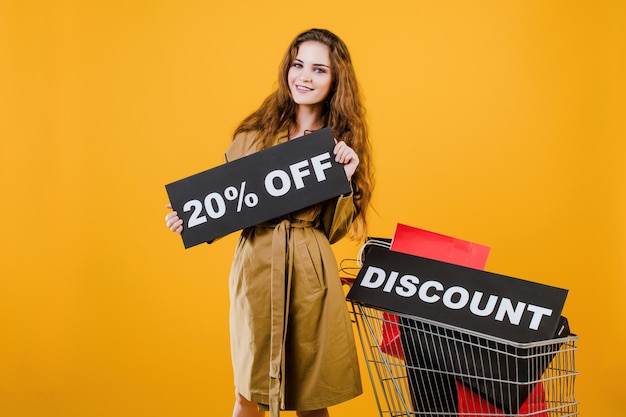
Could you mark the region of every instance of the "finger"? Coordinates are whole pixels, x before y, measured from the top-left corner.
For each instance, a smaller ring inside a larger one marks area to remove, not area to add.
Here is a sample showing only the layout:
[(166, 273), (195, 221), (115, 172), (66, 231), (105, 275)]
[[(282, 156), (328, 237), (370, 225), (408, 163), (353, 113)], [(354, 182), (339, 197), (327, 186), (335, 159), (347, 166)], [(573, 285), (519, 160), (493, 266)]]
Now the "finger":
[(355, 155), (354, 151), (348, 147), (343, 147), (345, 148), (340, 149), (338, 153), (336, 155), (336, 161), (341, 163), (344, 164), (348, 162), (353, 159)]
[(169, 203), (165, 205), (165, 207), (171, 209), (172, 207), (170, 203)]
[(182, 221), (178, 216), (174, 216), (172, 217), (167, 219), (166, 224), (167, 227), (171, 229), (173, 226), (174, 225), (180, 222), (182, 225)]
[(337, 143), (334, 149), (335, 156), (335, 160), (339, 163), (345, 164), (354, 159), (358, 157), (355, 151), (349, 146), (345, 142), (341, 141), (342, 142)]
[(183, 221), (179, 219), (178, 220), (174, 222), (170, 225), (168, 226), (171, 231), (176, 232), (180, 229), (180, 231), (182, 231), (182, 227)]
[(347, 144), (343, 141), (337, 142), (336, 138), (335, 141), (335, 145), (333, 151), (336, 155), (342, 148), (347, 147)]
[(168, 219), (166, 223), (168, 228), (171, 228), (172, 226), (182, 220), (176, 216)]
[(345, 151), (347, 147), (346, 146), (344, 142), (338, 142), (340, 143), (336, 144), (333, 150), (334, 153), (336, 158), (340, 158), (341, 156)]

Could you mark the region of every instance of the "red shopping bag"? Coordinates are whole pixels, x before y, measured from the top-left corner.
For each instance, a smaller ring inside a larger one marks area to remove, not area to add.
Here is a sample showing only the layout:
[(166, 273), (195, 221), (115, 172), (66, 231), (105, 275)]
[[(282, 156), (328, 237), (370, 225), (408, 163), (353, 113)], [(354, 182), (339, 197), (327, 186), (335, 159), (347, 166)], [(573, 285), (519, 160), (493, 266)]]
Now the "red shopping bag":
[(490, 249), (489, 247), (475, 243), (409, 226), (402, 224), (397, 224), (396, 230), (391, 243), (391, 250), (440, 261), (472, 268), (483, 270), (485, 266)]
[[(458, 396), (458, 416), (468, 415), (475, 417), (482, 416), (505, 415), (505, 412), (501, 410), (491, 403), (464, 385), (457, 381), (456, 383)], [(523, 415), (531, 415), (535, 417), (548, 417), (544, 388), (542, 382), (538, 382), (532, 389), (527, 398), (516, 414)]]
[(381, 351), (387, 354), (398, 358), (404, 360), (403, 348), (402, 348), (398, 325), (399, 319), (397, 315), (391, 314), (383, 311), (382, 334), (382, 338), (380, 343)]
[[(452, 237), (439, 234), (402, 224), (397, 224), (390, 249), (397, 252), (401, 252), (413, 255), (482, 270), (486, 263), (490, 248), (486, 246)], [(395, 315), (383, 312), (383, 322), (381, 346), (381, 350), (385, 353), (399, 358), (404, 359), (397, 323), (399, 319)]]

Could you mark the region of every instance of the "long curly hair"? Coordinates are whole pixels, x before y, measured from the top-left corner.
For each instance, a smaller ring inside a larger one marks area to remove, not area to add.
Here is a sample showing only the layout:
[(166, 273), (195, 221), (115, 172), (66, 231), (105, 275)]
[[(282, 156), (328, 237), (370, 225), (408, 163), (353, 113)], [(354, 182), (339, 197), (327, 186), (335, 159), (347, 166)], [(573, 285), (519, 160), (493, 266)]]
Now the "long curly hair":
[(273, 140), (279, 132), (291, 129), (296, 124), (297, 105), (292, 98), (287, 79), (289, 70), (295, 59), (301, 44), (308, 41), (316, 41), (329, 47), (332, 79), (331, 88), (324, 104), (323, 124), (330, 127), (337, 141), (343, 141), (355, 151), (359, 157), (360, 162), (352, 178), (353, 198), (358, 212), (353, 224), (352, 239), (363, 239), (367, 233), (366, 213), (369, 206), (374, 185), (370, 143), (362, 98), (349, 52), (344, 42), (333, 33), (327, 30), (314, 28), (301, 33), (292, 42), (288, 48), (279, 68), (278, 89), (269, 95), (258, 109), (242, 121), (235, 131), (233, 138), (243, 132), (258, 131), (259, 149), (265, 149), (271, 146)]

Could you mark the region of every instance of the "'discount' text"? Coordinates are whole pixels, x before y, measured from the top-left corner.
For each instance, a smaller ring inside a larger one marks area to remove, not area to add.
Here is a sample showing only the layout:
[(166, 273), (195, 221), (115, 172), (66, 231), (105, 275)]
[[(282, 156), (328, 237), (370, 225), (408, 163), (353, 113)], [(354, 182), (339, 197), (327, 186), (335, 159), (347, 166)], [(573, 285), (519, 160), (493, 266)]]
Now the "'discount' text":
[(436, 280), (426, 280), (422, 282), (418, 276), (409, 274), (402, 275), (398, 272), (392, 271), (388, 274), (384, 269), (370, 265), (363, 276), (360, 286), (372, 289), (380, 289), (387, 293), (395, 292), (398, 296), (409, 298), (416, 296), (421, 302), (431, 304), (439, 303), (452, 310), (468, 309), (473, 315), (480, 317), (491, 317), (495, 320), (503, 322), (506, 318), (512, 325), (519, 326), (524, 315), (530, 315), (530, 321), (528, 327), (533, 330), (538, 329), (544, 317), (550, 317), (554, 310), (522, 301), (514, 301), (509, 298), (493, 294), (485, 295), (482, 291), (468, 289), (458, 285), (446, 287), (440, 282)]

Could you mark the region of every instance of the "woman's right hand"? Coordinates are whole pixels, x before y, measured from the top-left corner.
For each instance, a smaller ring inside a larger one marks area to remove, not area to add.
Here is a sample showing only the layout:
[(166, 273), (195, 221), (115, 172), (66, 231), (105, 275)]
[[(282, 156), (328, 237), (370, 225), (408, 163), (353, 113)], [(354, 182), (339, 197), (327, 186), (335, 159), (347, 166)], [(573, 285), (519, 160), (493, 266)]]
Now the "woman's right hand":
[[(176, 233), (181, 234), (183, 229), (183, 220), (179, 218), (176, 211), (172, 211), (165, 216), (165, 221), (167, 226), (171, 231)], [(172, 209), (171, 204), (166, 204), (166, 208)]]

